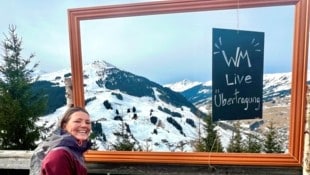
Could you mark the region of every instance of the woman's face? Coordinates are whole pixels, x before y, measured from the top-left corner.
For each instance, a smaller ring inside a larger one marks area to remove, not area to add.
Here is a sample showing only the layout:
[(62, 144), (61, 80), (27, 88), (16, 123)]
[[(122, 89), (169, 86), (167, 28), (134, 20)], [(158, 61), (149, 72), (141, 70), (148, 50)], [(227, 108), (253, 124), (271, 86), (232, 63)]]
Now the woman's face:
[(69, 120), (66, 124), (64, 129), (76, 138), (77, 140), (82, 141), (87, 140), (90, 134), (91, 128), (91, 124), (89, 115), (81, 111), (79, 111), (72, 114), (71, 115)]

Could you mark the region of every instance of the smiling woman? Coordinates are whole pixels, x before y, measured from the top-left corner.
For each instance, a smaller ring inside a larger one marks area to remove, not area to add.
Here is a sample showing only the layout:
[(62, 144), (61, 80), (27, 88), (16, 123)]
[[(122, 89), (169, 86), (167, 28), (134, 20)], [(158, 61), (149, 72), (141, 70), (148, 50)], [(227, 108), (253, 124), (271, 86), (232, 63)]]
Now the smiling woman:
[(30, 175), (45, 174), (50, 174), (48, 175), (57, 174), (70, 175), (74, 174), (85, 175), (87, 174), (87, 170), (84, 161), (83, 153), (89, 149), (91, 145), (89, 140), (90, 130), (91, 130), (90, 117), (87, 111), (80, 107), (71, 107), (66, 111), (61, 120), (57, 129), (43, 142), (37, 147), (33, 154), (31, 158), (30, 167)]
[[(306, 0), (269, 0), (265, 1), (257, 0), (250, 1), (244, 0), (234, 1), (236, 0), (227, 0), (223, 1), (219, 0), (202, 1), (192, 0), (182, 0), (178, 1), (165, 1), (106, 6), (86, 8), (72, 9), (68, 10), (69, 20), (70, 44), (73, 87), (73, 102), (75, 106), (85, 106), (84, 85), (84, 77), (88, 75), (83, 75), (83, 62), (87, 56), (82, 48), (81, 36), (86, 28), (80, 29), (81, 24), (84, 25), (84, 20), (106, 19), (110, 20), (118, 18), (138, 17), (142, 16), (172, 14), (178, 13), (209, 12), (217, 10), (238, 9), (257, 7), (261, 7), (291, 5), (295, 7), (295, 20), (293, 49), (292, 68), (292, 78), (290, 106), (290, 123), (288, 152), (284, 154), (231, 153), (180, 152), (142, 152), (120, 151), (115, 152), (103, 151), (91, 151), (86, 154), (86, 160), (93, 162), (154, 163), (167, 163), (172, 164), (176, 163), (185, 164), (215, 164), (238, 165), (298, 166), (300, 166), (302, 161), (302, 152), (304, 125), (304, 120), (306, 105), (306, 101), (305, 97), (306, 89), (307, 56), (308, 40), (309, 2)], [(113, 35), (115, 30), (121, 30), (114, 27), (112, 31), (103, 33), (105, 35)], [(143, 61), (158, 59), (160, 58), (143, 57)], [(121, 48), (133, 47), (131, 42)], [(175, 48), (174, 51), (183, 51), (185, 49)], [(130, 50), (125, 53), (130, 56)], [(175, 31), (182, 30), (176, 27)], [(274, 26), (266, 26), (271, 29)], [(84, 59), (82, 62), (82, 50)], [(146, 45), (150, 43), (146, 40)], [(143, 50), (142, 46), (138, 50)], [(203, 17), (202, 21), (207, 20)], [(114, 57), (110, 59), (113, 62)], [(167, 109), (163, 108), (161, 109), (167, 111)], [(202, 44), (197, 44), (198, 47)]]

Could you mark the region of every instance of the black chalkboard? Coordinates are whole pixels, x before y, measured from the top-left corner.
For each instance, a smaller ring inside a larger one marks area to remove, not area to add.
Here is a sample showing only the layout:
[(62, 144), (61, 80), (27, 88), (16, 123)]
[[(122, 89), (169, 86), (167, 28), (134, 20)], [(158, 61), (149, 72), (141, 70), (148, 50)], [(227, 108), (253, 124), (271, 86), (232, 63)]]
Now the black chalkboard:
[(262, 118), (262, 111), (263, 71), (264, 49), (264, 32), (243, 31), (239, 30), (221, 29), (213, 28), (212, 53), (212, 121), (227, 120), (236, 120), (245, 119)]

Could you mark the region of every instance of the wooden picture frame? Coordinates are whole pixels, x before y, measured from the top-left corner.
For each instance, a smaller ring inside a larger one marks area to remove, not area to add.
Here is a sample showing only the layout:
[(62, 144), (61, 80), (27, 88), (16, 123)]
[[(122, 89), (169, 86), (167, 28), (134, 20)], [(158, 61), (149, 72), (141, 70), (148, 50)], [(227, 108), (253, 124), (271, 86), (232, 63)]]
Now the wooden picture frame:
[(83, 76), (80, 25), (81, 21), (86, 20), (133, 16), (164, 14), (185, 12), (205, 11), (229, 9), (235, 9), (238, 2), (238, 8), (266, 7), (271, 6), (294, 5), (295, 9), (294, 40), (293, 46), (292, 77), (291, 104), (289, 140), (289, 148), (288, 153), (282, 154), (237, 153), (219, 153), (197, 152), (183, 153), (185, 152), (153, 152), (107, 151), (88, 151), (85, 157), (88, 162), (130, 163), (154, 163), (177, 164), (201, 164), (224, 165), (244, 165), (267, 166), (301, 166), (303, 154), (303, 143), (306, 108), (307, 74), (308, 43), (309, 33), (309, 0), (237, 0), (200, 0), (168, 0), (166, 1), (150, 2), (127, 4), (92, 7), (71, 9), (68, 10), (69, 32), (73, 91), (73, 102), (75, 106), (84, 106), (84, 101)]

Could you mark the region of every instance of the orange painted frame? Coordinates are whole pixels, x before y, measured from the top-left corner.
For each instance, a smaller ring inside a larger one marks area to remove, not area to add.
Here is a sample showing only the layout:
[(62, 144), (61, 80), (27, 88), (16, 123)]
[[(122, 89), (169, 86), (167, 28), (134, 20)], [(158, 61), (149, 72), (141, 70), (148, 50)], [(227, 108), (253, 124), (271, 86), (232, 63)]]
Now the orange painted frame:
[(179, 164), (202, 164), (225, 165), (245, 165), (268, 166), (301, 166), (303, 154), (303, 142), (306, 107), (306, 91), (308, 47), (309, 33), (309, 9), (310, 5), (309, 0), (240, 0), (201, 0), (200, 0), (165, 0), (167, 1), (149, 2), (120, 5), (114, 5), (82, 8), (68, 9), (69, 33), (71, 60), (73, 91), (73, 102), (75, 106), (84, 106), (83, 73), (81, 47), (80, 21), (85, 20), (132, 16), (137, 16), (155, 14), (163, 14), (184, 12), (205, 11), (227, 9), (235, 9), (237, 2), (239, 8), (261, 7), (287, 5), (295, 5), (294, 47), (293, 48), (292, 80), (291, 103), (290, 125), (289, 152), (286, 154), (269, 154), (247, 153), (216, 153), (194, 152), (189, 153), (177, 152), (140, 152), (118, 151), (113, 152), (107, 151), (89, 151), (85, 156), (87, 161), (92, 162), (133, 163), (156, 163)]

